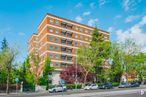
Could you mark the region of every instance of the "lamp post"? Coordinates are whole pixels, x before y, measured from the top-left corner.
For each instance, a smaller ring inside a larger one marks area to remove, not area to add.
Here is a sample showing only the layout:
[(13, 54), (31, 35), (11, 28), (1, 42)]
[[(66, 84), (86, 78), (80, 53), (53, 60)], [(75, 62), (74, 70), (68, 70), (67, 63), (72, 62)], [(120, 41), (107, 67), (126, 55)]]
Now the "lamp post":
[(19, 78), (17, 76), (15, 80), (16, 82), (16, 92), (17, 94), (18, 86)]
[(48, 76), (47, 89), (51, 88), (49, 86), (50, 82), (51, 84), (52, 78), (52, 73), (50, 72), (49, 71)]
[(75, 80), (75, 88), (77, 91), (77, 49), (76, 51), (76, 67), (75, 71), (76, 69)]

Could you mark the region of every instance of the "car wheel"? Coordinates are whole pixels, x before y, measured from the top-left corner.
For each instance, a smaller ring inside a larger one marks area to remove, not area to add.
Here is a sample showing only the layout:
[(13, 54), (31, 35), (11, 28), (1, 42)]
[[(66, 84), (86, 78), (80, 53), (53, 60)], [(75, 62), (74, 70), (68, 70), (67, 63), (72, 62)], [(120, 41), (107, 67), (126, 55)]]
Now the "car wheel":
[(53, 92), (54, 93), (57, 91), (54, 89)]

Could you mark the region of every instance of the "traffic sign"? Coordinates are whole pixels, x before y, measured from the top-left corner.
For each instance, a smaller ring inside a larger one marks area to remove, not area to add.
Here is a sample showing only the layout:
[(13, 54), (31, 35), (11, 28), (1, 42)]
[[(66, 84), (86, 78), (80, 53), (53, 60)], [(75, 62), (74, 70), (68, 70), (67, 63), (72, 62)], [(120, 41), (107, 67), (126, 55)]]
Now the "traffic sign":
[(65, 80), (62, 79), (58, 82), (62, 85), (66, 84), (65, 83)]

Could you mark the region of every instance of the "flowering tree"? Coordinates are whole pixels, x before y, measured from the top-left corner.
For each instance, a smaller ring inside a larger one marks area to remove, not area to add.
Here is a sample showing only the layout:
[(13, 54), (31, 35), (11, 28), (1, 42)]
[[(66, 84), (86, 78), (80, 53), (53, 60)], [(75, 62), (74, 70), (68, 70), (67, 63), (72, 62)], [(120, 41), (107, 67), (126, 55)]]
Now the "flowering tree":
[[(71, 83), (69, 84), (74, 83), (75, 83), (76, 79), (77, 78), (77, 80), (79, 83), (83, 83), (84, 82), (85, 72), (82, 66), (80, 65), (76, 65), (74, 64), (70, 66), (65, 68), (61, 73), (60, 77), (62, 78), (60, 79), (64, 79), (66, 83)], [(95, 75), (92, 73), (88, 73), (87, 78), (87, 82), (89, 82), (93, 81)], [(75, 76), (77, 75), (77, 77)]]

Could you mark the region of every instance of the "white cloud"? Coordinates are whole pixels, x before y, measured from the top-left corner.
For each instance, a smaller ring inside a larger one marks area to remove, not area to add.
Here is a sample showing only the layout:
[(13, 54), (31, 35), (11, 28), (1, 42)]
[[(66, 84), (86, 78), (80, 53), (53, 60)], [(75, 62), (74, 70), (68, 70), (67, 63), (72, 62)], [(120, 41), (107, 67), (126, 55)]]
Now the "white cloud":
[(4, 27), (0, 29), (0, 34), (7, 33), (13, 33), (11, 32), (12, 28), (10, 27)]
[(86, 12), (85, 13), (84, 11), (83, 16), (87, 16), (91, 14), (91, 12), (89, 11)]
[(83, 19), (81, 18), (83, 17), (77, 16), (75, 19), (75, 21), (81, 23)]
[(25, 33), (23, 32), (19, 32), (18, 35), (23, 36), (25, 36)]
[(96, 25), (99, 20), (97, 18), (95, 19), (91, 19), (88, 21), (88, 25), (91, 26), (96, 26)]
[(131, 10), (136, 9), (136, 6), (139, 5), (137, 4), (141, 2), (141, 0), (123, 0), (123, 6), (125, 11), (128, 11), (130, 9)]
[(94, 4), (96, 3), (92, 2), (91, 1), (90, 6), (93, 10), (94, 9), (96, 5)]
[(82, 3), (80, 2), (76, 4), (75, 7), (78, 8), (82, 6)]
[(127, 23), (131, 22), (139, 18), (139, 15), (134, 15), (136, 16), (132, 15), (130, 16), (128, 16), (125, 20), (126, 24)]
[(146, 33), (143, 32), (142, 27), (145, 26), (146, 26), (146, 15), (145, 15), (140, 22), (136, 24), (130, 28), (124, 31), (122, 30), (121, 29), (116, 31), (118, 37), (117, 37), (119, 41), (124, 41), (129, 38), (131, 38), (135, 40), (137, 44), (141, 45), (144, 52), (145, 51), (146, 53)]
[(107, 31), (110, 32), (111, 32), (115, 29), (113, 27), (109, 27)]
[(99, 5), (100, 7), (107, 3), (107, 0), (99, 0)]
[(122, 17), (123, 16), (119, 15), (117, 15), (113, 18), (118, 19)]
[(129, 2), (130, 4), (130, 0), (123, 0), (123, 6), (126, 11), (129, 9), (129, 4), (130, 6)]

